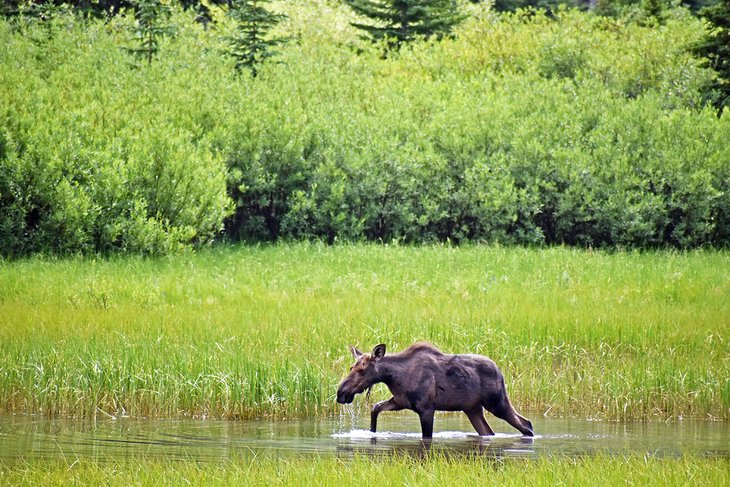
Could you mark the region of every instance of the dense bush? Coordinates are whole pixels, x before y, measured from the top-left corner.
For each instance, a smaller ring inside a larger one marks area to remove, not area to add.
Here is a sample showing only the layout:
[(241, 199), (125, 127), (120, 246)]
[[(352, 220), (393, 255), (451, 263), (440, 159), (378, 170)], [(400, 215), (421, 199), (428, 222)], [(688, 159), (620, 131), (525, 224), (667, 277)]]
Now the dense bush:
[[(133, 60), (122, 51), (125, 30), (97, 24), (84, 25), (64, 16), (49, 26), (21, 26), (17, 30), (6, 23), (0, 25), (0, 35), (4, 46), (0, 76), (0, 246), (3, 255), (20, 255), (35, 252), (104, 252), (114, 250), (162, 254), (195, 243), (206, 243), (218, 235), (231, 206), (225, 191), (225, 167), (196, 131), (194, 119), (201, 115), (185, 110), (186, 103), (202, 104), (201, 92), (184, 93), (188, 78), (170, 67), (137, 70), (130, 67)], [(168, 88), (179, 97), (174, 104), (165, 99)]]
[(162, 39), (155, 63), (137, 68), (126, 51), (128, 18), (81, 22), (65, 15), (45, 24), (5, 21), (0, 25), (0, 77), (0, 248), (5, 256), (41, 252), (170, 251), (187, 245), (208, 243), (225, 232), (229, 239), (250, 241), (309, 238), (326, 240), (488, 241), (630, 247), (725, 245), (730, 237), (730, 119), (702, 106), (700, 89), (710, 76), (686, 50), (703, 33), (701, 23), (681, 10), (668, 12), (664, 26), (649, 27), (561, 9), (553, 18), (531, 12), (497, 16), (486, 7), (476, 4), (452, 40), (416, 42), (383, 59), (381, 48), (360, 40), (344, 5), (314, 0), (286, 3), (287, 20), (279, 26), (282, 35), (296, 34), (296, 40), (281, 49), (280, 62), (262, 65), (257, 78), (236, 76), (223, 41), (232, 25), (222, 16), (207, 30), (195, 23), (192, 14), (174, 13), (177, 37)]

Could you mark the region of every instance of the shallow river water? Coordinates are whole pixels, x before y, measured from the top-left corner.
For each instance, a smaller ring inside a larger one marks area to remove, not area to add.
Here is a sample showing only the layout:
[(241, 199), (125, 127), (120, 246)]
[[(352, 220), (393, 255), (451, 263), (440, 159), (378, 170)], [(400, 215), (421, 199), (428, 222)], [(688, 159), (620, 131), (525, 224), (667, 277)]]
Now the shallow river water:
[(338, 418), (311, 420), (216, 421), (210, 420), (150, 420), (126, 418), (94, 421), (53, 420), (24, 416), (0, 415), (0, 463), (47, 458), (64, 458), (71, 462), (78, 458), (115, 459), (130, 457), (215, 460), (254, 454), (297, 455), (313, 454), (338, 456), (367, 455), (384, 455), (395, 453), (417, 454), (427, 449), (457, 455), (482, 455), (490, 457), (538, 457), (542, 455), (580, 456), (601, 453), (612, 455), (635, 453), (657, 456), (678, 456), (686, 454), (721, 457), (730, 457), (730, 423), (684, 421), (671, 423), (653, 422), (623, 423), (542, 418), (529, 414), (536, 431), (535, 438), (524, 438), (505, 423), (492, 417), (488, 418), (497, 435), (490, 438), (477, 437), (465, 416), (456, 414), (436, 414), (434, 440), (426, 445), (420, 440), (420, 428), (416, 414), (381, 414), (378, 434), (367, 432), (368, 419), (345, 413)]

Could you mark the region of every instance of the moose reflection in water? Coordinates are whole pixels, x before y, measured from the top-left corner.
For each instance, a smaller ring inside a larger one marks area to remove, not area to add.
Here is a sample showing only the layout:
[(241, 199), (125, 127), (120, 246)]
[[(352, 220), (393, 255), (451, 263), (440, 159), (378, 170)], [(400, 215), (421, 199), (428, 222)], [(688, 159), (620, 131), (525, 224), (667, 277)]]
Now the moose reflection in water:
[[(336, 448), (337, 454), (343, 456), (382, 456), (393, 455), (408, 456), (416, 458), (427, 458), (430, 454), (435, 453), (442, 457), (460, 458), (473, 457), (499, 459), (507, 457), (536, 457), (537, 453), (534, 442), (534, 437), (500, 434), (493, 436), (477, 436), (470, 433), (448, 432), (437, 433), (433, 436), (441, 441), (436, 442), (428, 441), (413, 441), (414, 436), (407, 433), (377, 433), (367, 432), (373, 436), (366, 436), (364, 431), (352, 431), (333, 435), (338, 441)], [(454, 420), (449, 418), (443, 418), (449, 420), (453, 424)]]
[(354, 347), (350, 349), (356, 361), (349, 374), (341, 383), (337, 392), (337, 401), (342, 404), (350, 404), (356, 395), (381, 382), (386, 384), (393, 396), (388, 400), (375, 404), (372, 409), (370, 431), (376, 432), (378, 414), (384, 411), (412, 410), (419, 415), (423, 438), (430, 439), (433, 435), (434, 411), (464, 411), (479, 436), (495, 435), (484, 416), (484, 409), (507, 422), (526, 436), (533, 436), (533, 428), (530, 421), (517, 413), (508, 399), (502, 373), (493, 361), (485, 357), (473, 354), (455, 355), (445, 354), (429, 343), (416, 343), (403, 352), (386, 355), (386, 346), (382, 344), (375, 346), (372, 353), (364, 353)]

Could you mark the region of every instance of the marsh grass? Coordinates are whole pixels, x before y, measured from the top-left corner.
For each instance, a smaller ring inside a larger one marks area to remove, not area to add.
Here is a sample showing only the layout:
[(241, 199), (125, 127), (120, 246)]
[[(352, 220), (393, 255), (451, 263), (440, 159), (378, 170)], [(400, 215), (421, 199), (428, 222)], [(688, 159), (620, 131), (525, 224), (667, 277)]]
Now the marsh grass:
[(0, 479), (10, 485), (273, 485), (366, 486), (397, 482), (402, 485), (613, 485), (620, 484), (682, 486), (688, 485), (709, 486), (727, 485), (730, 480), (729, 460), (687, 457), (672, 459), (636, 456), (620, 457), (601, 456), (577, 458), (562, 457), (533, 460), (493, 460), (482, 458), (451, 458), (435, 454), (419, 458), (401, 456), (381, 458), (357, 457), (351, 460), (331, 457), (311, 458), (304, 457), (280, 458), (266, 456), (218, 462), (173, 461), (136, 459), (107, 461), (70, 459), (26, 464), (0, 465)]
[[(334, 391), (351, 363), (345, 345), (352, 343), (366, 349), (382, 341), (394, 352), (417, 340), (429, 340), (451, 353), (475, 352), (491, 356), (504, 370), (511, 398), (518, 408), (540, 414), (626, 420), (679, 418), (730, 419), (730, 347), (726, 330), (730, 329), (730, 256), (725, 252), (596, 252), (562, 248), (534, 249), (475, 246), (405, 247), (401, 246), (292, 244), (275, 246), (219, 248), (158, 259), (135, 257), (56, 259), (38, 258), (0, 263), (0, 411), (76, 417), (113, 416), (246, 418), (263, 416), (294, 417), (325, 415), (337, 412)], [(373, 401), (387, 394), (384, 385), (374, 390)]]

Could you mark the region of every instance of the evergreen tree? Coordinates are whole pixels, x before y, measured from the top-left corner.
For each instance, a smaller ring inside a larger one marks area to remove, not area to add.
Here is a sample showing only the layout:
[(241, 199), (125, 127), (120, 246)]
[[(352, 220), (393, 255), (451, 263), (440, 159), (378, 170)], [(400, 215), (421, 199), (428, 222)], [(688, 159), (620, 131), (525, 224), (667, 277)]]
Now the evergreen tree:
[(716, 71), (717, 75), (708, 88), (708, 96), (714, 105), (721, 111), (725, 107), (730, 108), (730, 0), (720, 0), (716, 5), (702, 9), (701, 14), (709, 24), (709, 31), (705, 38), (692, 50), (698, 55), (704, 57), (707, 61), (707, 65)]
[(170, 7), (165, 4), (160, 0), (137, 0), (134, 2), (135, 10), (134, 14), (135, 22), (130, 29), (134, 40), (137, 44), (137, 47), (127, 48), (127, 51), (141, 58), (145, 59), (148, 65), (151, 64), (153, 58), (157, 53), (159, 49), (159, 40), (166, 35), (172, 35), (173, 30), (169, 23), (171, 12)]
[(645, 25), (650, 26), (658, 24), (660, 25), (664, 24), (665, 10), (665, 6), (663, 0), (643, 0), (641, 7), (644, 18), (641, 22)]
[(425, 38), (433, 36), (439, 39), (451, 33), (452, 29), (466, 17), (458, 11), (456, 0), (346, 0), (347, 4), (358, 14), (369, 18), (375, 21), (377, 25), (354, 23), (352, 25), (366, 32), (373, 40), (378, 41), (386, 39), (394, 48), (420, 37)]
[(263, 5), (271, 0), (232, 0), (227, 14), (234, 20), (235, 24), (234, 34), (227, 38), (229, 48), (227, 52), (235, 59), (235, 69), (240, 72), (244, 68), (250, 68), (253, 76), (257, 76), (257, 65), (278, 54), (273, 48), (287, 41), (286, 38), (278, 37), (268, 38), (268, 32), (287, 16), (283, 14), (278, 14), (268, 11)]

